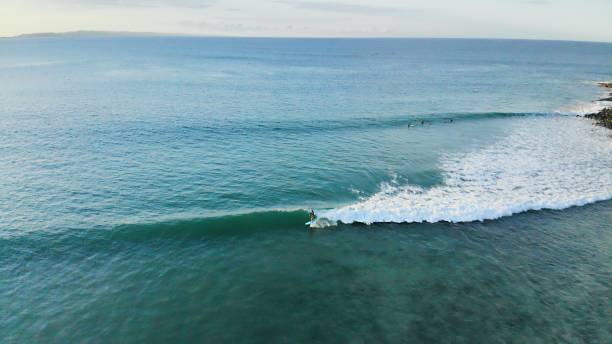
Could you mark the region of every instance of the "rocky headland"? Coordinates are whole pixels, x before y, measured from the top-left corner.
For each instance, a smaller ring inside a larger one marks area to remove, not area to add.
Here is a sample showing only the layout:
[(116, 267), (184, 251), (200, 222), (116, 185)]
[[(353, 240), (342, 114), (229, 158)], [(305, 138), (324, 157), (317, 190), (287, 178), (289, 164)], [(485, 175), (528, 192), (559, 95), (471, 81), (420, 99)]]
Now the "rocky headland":
[[(612, 108), (606, 107), (598, 112), (584, 115), (584, 117), (589, 118), (595, 120), (597, 124), (603, 126), (607, 128), (612, 129)], [(612, 89), (612, 82), (599, 82), (598, 86), (609, 89)], [(600, 99), (597, 101), (612, 101), (612, 93), (609, 93), (609, 97)]]

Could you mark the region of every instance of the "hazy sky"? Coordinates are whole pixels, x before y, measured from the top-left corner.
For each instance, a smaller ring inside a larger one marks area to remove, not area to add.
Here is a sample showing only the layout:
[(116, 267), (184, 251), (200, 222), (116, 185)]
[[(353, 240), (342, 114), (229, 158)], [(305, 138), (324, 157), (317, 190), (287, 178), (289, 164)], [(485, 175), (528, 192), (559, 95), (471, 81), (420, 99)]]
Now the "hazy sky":
[(475, 0), (381, 0), (373, 1), (351, 0), (132, 0), (0, 0), (0, 37), (35, 32), (87, 30), (145, 31), (150, 32), (245, 36), (333, 36), (356, 37), (362, 36), (389, 37), (472, 37), (533, 38), (612, 41), (612, 0), (499, 0), (495, 1)]

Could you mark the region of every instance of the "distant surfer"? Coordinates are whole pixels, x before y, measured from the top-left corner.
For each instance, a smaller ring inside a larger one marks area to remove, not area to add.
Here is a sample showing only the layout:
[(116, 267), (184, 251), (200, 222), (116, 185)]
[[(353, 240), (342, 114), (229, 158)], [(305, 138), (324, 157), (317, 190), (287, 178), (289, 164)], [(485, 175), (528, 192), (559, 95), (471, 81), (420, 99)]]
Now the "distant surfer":
[(310, 222), (313, 223), (316, 218), (316, 217), (315, 213), (313, 209), (312, 208), (309, 214), (310, 218)]

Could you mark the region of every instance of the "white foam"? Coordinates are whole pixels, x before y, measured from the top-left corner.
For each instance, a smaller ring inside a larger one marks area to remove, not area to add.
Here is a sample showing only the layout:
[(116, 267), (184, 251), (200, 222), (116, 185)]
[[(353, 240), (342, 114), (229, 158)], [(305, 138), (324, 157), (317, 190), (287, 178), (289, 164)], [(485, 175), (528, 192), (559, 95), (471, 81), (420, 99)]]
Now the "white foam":
[(64, 61), (39, 61), (37, 62), (28, 62), (8, 64), (0, 64), (0, 69), (6, 69), (25, 68), (29, 68), (44, 67), (65, 63)]
[(583, 116), (587, 114), (596, 113), (607, 107), (609, 107), (612, 103), (607, 101), (592, 101), (590, 102), (577, 102), (563, 109), (556, 110), (555, 113), (559, 114), (575, 116), (574, 115)]
[[(587, 114), (597, 113), (603, 109), (612, 106), (612, 101), (604, 101), (598, 100), (596, 101), (577, 101), (569, 105), (555, 111), (555, 113), (559, 114), (568, 115), (574, 115), (583, 116)], [(602, 98), (600, 99), (608, 98), (610, 95), (609, 88), (596, 88), (597, 92), (593, 94), (593, 98)], [(583, 83), (591, 85), (598, 85), (602, 83), (609, 83), (609, 81), (584, 81)]]
[(436, 222), (440, 221), (459, 222), (479, 221), (497, 218), (529, 210), (552, 209), (561, 209), (612, 198), (612, 142), (608, 129), (593, 126), (591, 121), (579, 118), (561, 116), (517, 118), (508, 122), (509, 135), (493, 145), (456, 156), (447, 156), (442, 159), (440, 168), (444, 171), (445, 183), (427, 190), (410, 185), (402, 186), (384, 185), (379, 192), (368, 198), (351, 205), (320, 212), (319, 216), (333, 222), (340, 221), (344, 223), (360, 222), (369, 224), (377, 222)]

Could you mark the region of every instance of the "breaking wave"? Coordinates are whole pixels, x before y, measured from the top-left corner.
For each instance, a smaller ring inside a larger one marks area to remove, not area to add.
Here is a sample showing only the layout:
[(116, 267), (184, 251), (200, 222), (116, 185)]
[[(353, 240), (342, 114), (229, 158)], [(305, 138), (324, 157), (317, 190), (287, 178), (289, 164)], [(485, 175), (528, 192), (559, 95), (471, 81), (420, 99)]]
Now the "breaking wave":
[(320, 217), (326, 221), (347, 223), (408, 222), (464, 222), (490, 220), (529, 210), (552, 209), (562, 209), (612, 198), (612, 141), (606, 129), (594, 126), (588, 120), (563, 116), (521, 118), (509, 126), (510, 135), (493, 145), (455, 156), (444, 156), (440, 167), (445, 178), (445, 184), (427, 189), (409, 185), (400, 186), (384, 184), (379, 192), (354, 204), (320, 212)]
[(577, 102), (563, 109), (555, 111), (556, 114), (569, 115), (574, 115), (583, 116), (587, 114), (596, 113), (600, 111), (605, 108), (610, 106), (610, 102), (606, 101), (593, 101), (591, 102)]

